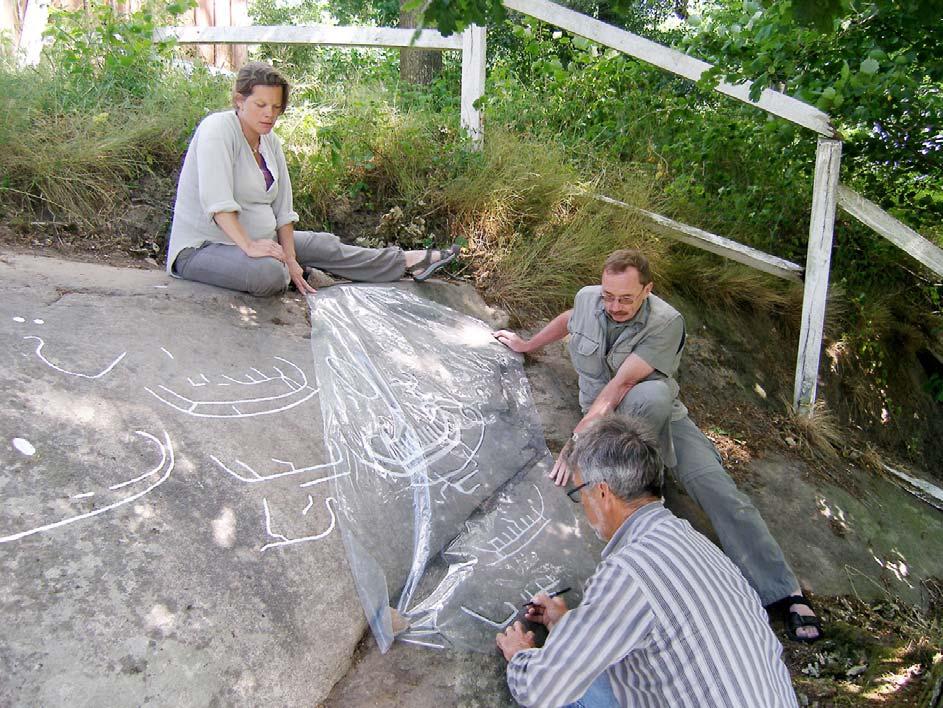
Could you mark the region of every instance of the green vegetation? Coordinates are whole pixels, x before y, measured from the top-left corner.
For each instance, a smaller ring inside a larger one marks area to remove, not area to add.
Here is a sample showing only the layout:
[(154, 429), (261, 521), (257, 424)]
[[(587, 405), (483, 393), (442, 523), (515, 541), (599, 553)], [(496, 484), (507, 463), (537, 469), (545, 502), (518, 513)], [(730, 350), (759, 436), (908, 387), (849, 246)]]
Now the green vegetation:
[[(531, 20), (514, 15), (489, 30), (489, 82), (483, 105), (487, 137), (483, 153), (471, 152), (458, 126), (460, 69), (457, 56), (447, 54), (442, 73), (433, 84), (416, 88), (399, 82), (396, 51), (260, 47), (257, 54), (283, 68), (296, 85), (290, 110), (279, 123), (303, 224), (371, 242), (390, 239), (407, 246), (466, 238), (477, 284), (521, 322), (564, 309), (578, 287), (594, 278), (604, 255), (618, 246), (641, 245), (653, 256), (659, 287), (718, 311), (737, 311), (775, 323), (778, 367), (791, 371), (793, 352), (777, 338), (795, 339), (802, 289), (654, 236), (636, 213), (594, 200), (597, 193), (677, 218), (800, 263), (804, 263), (815, 139), (811, 133), (710, 92), (708, 80), (697, 86)], [(189, 75), (170, 61), (182, 50), (150, 42), (151, 30), (185, 8), (180, 4), (122, 16), (105, 3), (85, 12), (53, 14), (43, 63), (36, 69), (17, 69), (9, 59), (0, 68), (0, 100), (8, 118), (0, 127), (0, 217), (28, 240), (33, 221), (51, 222), (93, 247), (152, 179), (161, 187), (146, 198), (161, 208), (148, 237), (150, 255), (162, 254), (175, 177), (188, 138), (201, 117), (228, 104), (229, 83), (197, 66)], [(931, 23), (919, 23), (920, 2), (888, 15), (884, 0), (852, 8), (840, 0), (810, 26), (794, 21), (798, 4), (719, 3), (699, 18), (667, 28), (675, 4), (654, 2), (602, 5), (585, 0), (577, 8), (722, 64), (712, 77), (744, 75), (803, 97), (832, 112), (846, 140), (842, 179), (929, 236), (941, 241), (940, 90), (939, 40)], [(894, 247), (847, 217), (838, 217), (823, 388), (841, 424), (855, 423), (876, 441), (936, 469), (943, 460), (940, 372), (918, 365), (939, 340), (941, 284)], [(284, 4), (260, 0), (251, 7), (256, 24), (317, 21), (328, 8), (342, 22), (394, 24), (399, 3), (364, 0)], [(456, 24), (474, 3), (450, 4)]]
[(201, 70), (188, 77), (170, 69), (171, 47), (150, 42), (155, 17), (146, 9), (125, 18), (117, 15), (109, 5), (95, 7), (94, 14), (54, 12), (48, 34), (54, 41), (39, 67), (18, 70), (8, 56), (0, 68), (0, 101), (5, 119), (0, 125), (0, 211), (16, 223), (18, 217), (38, 216), (64, 226), (81, 227), (92, 233), (126, 209), (136, 181), (148, 174), (173, 172), (191, 131), (208, 108), (225, 101), (225, 85)]

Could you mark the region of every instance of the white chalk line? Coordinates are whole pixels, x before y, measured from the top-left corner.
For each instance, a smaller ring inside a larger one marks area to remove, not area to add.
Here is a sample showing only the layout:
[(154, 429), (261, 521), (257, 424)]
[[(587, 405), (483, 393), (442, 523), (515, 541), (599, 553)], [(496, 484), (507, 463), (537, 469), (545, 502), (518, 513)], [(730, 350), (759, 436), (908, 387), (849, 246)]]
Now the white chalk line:
[(427, 642), (405, 638), (400, 637), (396, 639), (403, 642), (431, 648), (443, 650), (445, 649), (445, 645), (435, 643)]
[(325, 504), (331, 517), (331, 521), (329, 527), (321, 533), (304, 537), (292, 539), (287, 538), (285, 535), (273, 532), (271, 526), (271, 517), (267, 499), (263, 498), (263, 504), (265, 519), (265, 528), (268, 535), (273, 538), (283, 539), (282, 540), (266, 544), (259, 550), (263, 552), (271, 548), (286, 546), (322, 539), (331, 533), (335, 527), (336, 523), (336, 515), (334, 510), (331, 506), (330, 502), (338, 503), (332, 496), (325, 499)]
[(162, 453), (162, 458), (160, 464), (150, 471), (138, 476), (138, 477), (113, 485), (108, 488), (112, 491), (114, 491), (142, 480), (154, 474), (164, 467), (167, 457), (167, 453), (157, 438), (150, 434), (142, 431), (136, 431), (136, 434), (141, 435), (150, 439), (160, 446)]
[(58, 366), (49, 361), (43, 354), (42, 350), (45, 344), (42, 338), (34, 335), (23, 336), (27, 340), (37, 340), (39, 343), (35, 351), (38, 358), (49, 367), (64, 374), (87, 379), (92, 380), (100, 378), (109, 373), (127, 354), (127, 352), (122, 353), (106, 368), (98, 374), (92, 375), (69, 371)]
[[(272, 396), (225, 401), (196, 401), (180, 394), (163, 385), (157, 387), (167, 394), (185, 403), (186, 407), (169, 400), (149, 387), (144, 387), (145, 390), (159, 400), (178, 411), (194, 417), (209, 418), (245, 418), (282, 412), (302, 404), (318, 393), (318, 389), (309, 386), (306, 376), (302, 370), (290, 361), (281, 357), (272, 357), (294, 368), (300, 376), (300, 382), (286, 375), (277, 367), (272, 368), (280, 375), (259, 380), (249, 377), (250, 381), (239, 381), (227, 376), (220, 377), (229, 379), (231, 383), (245, 386), (276, 381), (284, 383), (290, 390), (285, 393)], [(269, 403), (291, 397), (306, 390), (310, 391), (307, 395), (286, 405), (266, 410), (245, 412), (236, 405), (243, 405)], [(219, 406), (232, 408), (233, 413), (203, 413), (196, 411), (200, 406), (207, 407)], [(250, 370), (262, 374), (256, 368)]]
[[(261, 475), (252, 467), (238, 459), (234, 460), (237, 465), (248, 471), (253, 476), (245, 476), (231, 469), (214, 455), (210, 455), (210, 459), (226, 472), (240, 481), (250, 484), (255, 484), (332, 467), (342, 461), (340, 457), (333, 459), (334, 446), (331, 445), (332, 458), (329, 462), (300, 468), (296, 468), (292, 462), (271, 458), (273, 462), (287, 465), (291, 468), (287, 471)], [(300, 487), (310, 486), (327, 480), (349, 475), (346, 473), (323, 478), (304, 483)]]
[(169, 458), (169, 464), (164, 475), (148, 488), (132, 496), (98, 509), (76, 516), (7, 536), (0, 537), (0, 543), (15, 541), (34, 534), (50, 530), (104, 513), (136, 500), (147, 494), (168, 479), (174, 467), (174, 450), (169, 436), (165, 430), (164, 435), (166, 446), (155, 437), (143, 431), (135, 431), (136, 433), (149, 438), (157, 442), (161, 449), (162, 456), (165, 461)]
[(460, 610), (466, 614), (496, 629), (502, 630), (506, 628), (517, 615), (518, 611), (516, 606), (506, 600), (503, 604), (510, 609), (510, 613), (507, 619), (501, 622), (496, 622), (465, 606), (460, 606)]
[[(519, 520), (524, 524), (520, 526), (516, 521), (508, 520), (508, 527), (514, 526), (515, 531), (508, 531), (493, 538), (488, 542), (492, 548), (470, 547), (477, 552), (495, 555), (495, 560), (487, 565), (491, 567), (505, 561), (519, 553), (537, 537), (550, 522), (550, 519), (544, 516), (545, 504), (541, 493), (537, 485), (533, 485), (537, 492), (540, 503), (539, 511), (532, 503), (531, 510), (536, 515), (532, 516), (526, 515)], [(526, 541), (509, 552), (506, 551), (528, 534), (530, 534)]]

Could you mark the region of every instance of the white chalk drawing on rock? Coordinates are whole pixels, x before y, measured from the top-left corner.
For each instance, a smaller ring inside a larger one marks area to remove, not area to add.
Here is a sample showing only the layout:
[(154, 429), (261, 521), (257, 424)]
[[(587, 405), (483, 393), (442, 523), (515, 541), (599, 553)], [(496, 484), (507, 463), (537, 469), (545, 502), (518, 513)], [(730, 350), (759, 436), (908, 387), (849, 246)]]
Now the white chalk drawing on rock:
[[(135, 434), (143, 437), (154, 443), (160, 451), (160, 462), (154, 468), (135, 477), (107, 487), (109, 491), (116, 491), (128, 486), (159, 475), (148, 487), (132, 495), (88, 512), (72, 516), (53, 522), (8, 535), (0, 536), (0, 543), (4, 543), (19, 540), (31, 535), (44, 532), (102, 514), (135, 501), (146, 495), (164, 483), (170, 476), (174, 468), (174, 449), (170, 438), (165, 430), (163, 434), (163, 442), (155, 436), (145, 431), (135, 431)], [(94, 491), (72, 496), (72, 498), (87, 498), (95, 495)]]
[(98, 379), (106, 375), (125, 358), (127, 352), (122, 353), (104, 369), (98, 373), (93, 375), (67, 370), (53, 363), (43, 354), (43, 350), (45, 343), (43, 339), (34, 335), (29, 335), (24, 337), (25, 340), (37, 340), (38, 344), (35, 351), (36, 356), (45, 364), (51, 368), (59, 372), (70, 376), (92, 380)]
[[(221, 374), (213, 385), (212, 380), (200, 374), (212, 388), (237, 385), (242, 391), (261, 385), (275, 386), (278, 392), (266, 395), (225, 400), (198, 400), (179, 393), (164, 385), (157, 385), (159, 392), (149, 387), (145, 387), (146, 391), (162, 402), (178, 411), (195, 417), (210, 418), (246, 418), (283, 412), (302, 404), (318, 393), (318, 389), (309, 385), (307, 376), (302, 369), (287, 359), (275, 356), (275, 360), (286, 366), (273, 365), (269, 375), (253, 367), (240, 379)], [(190, 376), (187, 380), (192, 388), (197, 385)]]
[[(267, 543), (259, 550), (263, 552), (269, 549), (291, 545), (323, 539), (333, 531), (336, 525), (336, 514), (330, 503), (337, 503), (334, 497), (327, 497), (324, 502), (330, 516), (330, 523), (327, 529), (317, 534), (293, 538), (290, 538), (283, 534), (276, 532), (272, 529), (272, 523), (271, 514), (267, 499), (263, 498), (265, 529), (269, 537), (279, 540)], [(308, 504), (301, 513), (306, 516), (308, 511), (313, 505), (313, 497), (308, 494)]]
[(477, 612), (468, 608), (464, 605), (460, 606), (461, 611), (481, 622), (500, 631), (505, 629), (514, 619), (518, 615), (518, 610), (516, 606), (509, 602), (505, 601), (503, 606), (510, 608), (510, 612), (506, 619), (499, 621), (492, 620)]
[(533, 485), (538, 497), (537, 503), (530, 502), (529, 512), (517, 518), (503, 517), (505, 529), (499, 532), (496, 528), (496, 535), (486, 543), (486, 547), (473, 547), (474, 550), (480, 553), (493, 556), (494, 560), (486, 565), (493, 566), (502, 563), (520, 552), (538, 536), (549, 523), (550, 519), (545, 514), (545, 504), (541, 493), (537, 485)]
[[(466, 496), (474, 493), (481, 485), (473, 482), (478, 472), (476, 459), (485, 435), (485, 418), (476, 407), (440, 393), (423, 393), (416, 377), (406, 374), (381, 376), (370, 359), (358, 352), (359, 367), (332, 356), (326, 360), (343, 392), (372, 403), (363, 413), (365, 417), (356, 428), (344, 427), (337, 430), (359, 469), (371, 470), (382, 478), (410, 479), (410, 486), (438, 487), (442, 498), (449, 489)], [(424, 465), (427, 474), (417, 474), (417, 469)]]
[[(277, 471), (266, 474), (259, 474), (253, 467), (236, 458), (234, 466), (243, 469), (244, 473), (236, 471), (222, 462), (216, 455), (210, 455), (210, 459), (224, 471), (240, 481), (249, 484), (256, 484), (291, 476), (303, 475), (321, 470), (333, 468), (341, 462), (341, 454), (337, 446), (333, 441), (329, 441), (331, 458), (329, 462), (302, 467), (298, 467), (291, 461), (270, 458), (274, 464), (287, 466), (287, 470)], [(323, 476), (301, 483), (300, 487), (304, 488), (349, 475), (349, 471), (338, 474)]]
[[(560, 581), (556, 576), (544, 575), (530, 582), (520, 591), (520, 597), (525, 603), (529, 603), (535, 596), (543, 592), (547, 592), (558, 587)], [(504, 601), (503, 606), (509, 608), (510, 613), (506, 619), (500, 621), (492, 620), (483, 614), (464, 605), (460, 605), (460, 610), (467, 615), (485, 624), (489, 627), (502, 631), (514, 620), (518, 613), (518, 607), (510, 602)]]

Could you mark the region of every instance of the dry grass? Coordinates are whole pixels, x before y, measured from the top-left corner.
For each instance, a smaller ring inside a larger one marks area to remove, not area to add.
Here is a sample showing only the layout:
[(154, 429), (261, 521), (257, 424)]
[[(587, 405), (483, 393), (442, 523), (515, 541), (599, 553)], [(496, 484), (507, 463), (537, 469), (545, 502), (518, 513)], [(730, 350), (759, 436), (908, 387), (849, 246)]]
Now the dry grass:
[[(647, 231), (646, 224), (637, 213), (598, 201), (589, 196), (596, 191), (596, 185), (579, 179), (576, 172), (554, 148), (501, 133), (489, 137), (482, 159), (445, 189), (444, 198), (448, 209), (454, 216), (453, 230), (467, 235), (478, 266), (478, 284), (492, 299), (518, 319), (551, 315), (569, 307), (576, 290), (597, 280), (604, 258), (616, 248), (643, 247), (657, 264), (666, 246)], [(637, 206), (647, 206), (647, 185), (630, 175), (617, 178), (608, 175), (606, 193)]]
[(667, 287), (709, 307), (722, 310), (742, 310), (759, 314), (781, 315), (785, 321), (799, 322), (802, 304), (802, 285), (788, 282), (738, 264), (720, 261), (716, 256), (691, 252), (686, 249), (677, 248), (660, 264), (661, 280)]
[(785, 424), (798, 440), (800, 451), (818, 461), (825, 462), (838, 462), (845, 441), (842, 427), (837, 418), (828, 408), (824, 400), (819, 399), (809, 413), (796, 412), (792, 407), (791, 402), (783, 401), (786, 412)]
[(23, 190), (43, 203), (62, 220), (88, 224), (97, 217), (109, 215), (119, 204), (126, 203), (129, 180), (146, 170), (156, 151), (161, 151), (173, 138), (165, 121), (153, 116), (138, 116), (120, 131), (116, 129), (110, 116), (104, 115), (85, 122), (72, 116), (42, 116), (37, 118), (31, 130), (31, 139), (16, 141), (0, 153), (0, 172), (15, 176)]
[(128, 197), (136, 179), (148, 173), (172, 172), (181, 160), (186, 141), (199, 118), (225, 99), (217, 79), (194, 80), (172, 73), (157, 81), (145, 99), (121, 101), (91, 92), (76, 99), (66, 78), (44, 65), (32, 70), (20, 70), (5, 64), (0, 65), (0, 108), (6, 109), (0, 127), (0, 192), (4, 208), (14, 206), (26, 212), (47, 212), (58, 222), (77, 225), (89, 233), (111, 221), (129, 206)]

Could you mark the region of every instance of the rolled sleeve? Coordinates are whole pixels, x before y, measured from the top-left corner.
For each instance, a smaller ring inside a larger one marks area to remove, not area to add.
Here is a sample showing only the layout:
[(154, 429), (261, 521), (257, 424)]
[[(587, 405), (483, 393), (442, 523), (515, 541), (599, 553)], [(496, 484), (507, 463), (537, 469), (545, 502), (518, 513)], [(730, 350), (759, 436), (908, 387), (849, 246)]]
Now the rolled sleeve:
[(643, 360), (654, 369), (670, 377), (675, 376), (679, 353), (683, 344), (684, 334), (684, 320), (679, 316), (673, 319), (659, 331), (648, 334), (634, 348), (633, 353)]
[(222, 121), (213, 116), (201, 125), (197, 138), (197, 169), (198, 187), (201, 209), (210, 221), (217, 212), (239, 212), (243, 209), (234, 197), (234, 147)]
[(596, 677), (621, 660), (634, 648), (645, 642), (653, 627), (653, 614), (648, 600), (629, 571), (618, 561), (604, 561), (588, 584), (582, 604), (568, 612), (550, 634), (543, 648), (521, 651), (514, 655), (507, 668), (508, 686), (515, 699), (523, 706), (546, 707), (560, 706), (575, 701), (585, 693)]
[(293, 209), (293, 199), (291, 182), (286, 160), (280, 141), (275, 140), (275, 156), (278, 173), (278, 191), (272, 206), (276, 219), (276, 230), (287, 223), (294, 223), (299, 220), (299, 216)]

